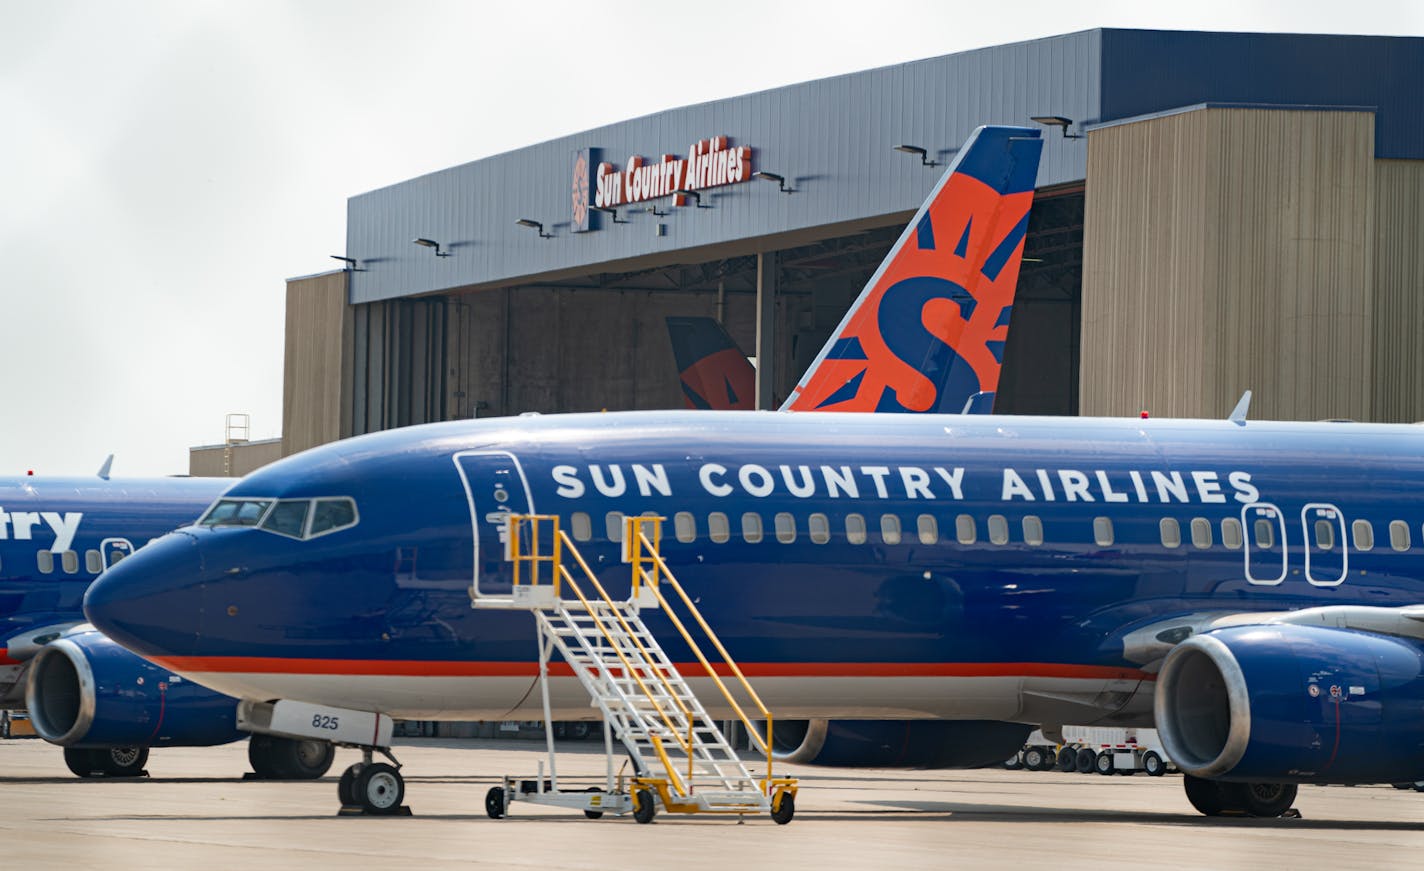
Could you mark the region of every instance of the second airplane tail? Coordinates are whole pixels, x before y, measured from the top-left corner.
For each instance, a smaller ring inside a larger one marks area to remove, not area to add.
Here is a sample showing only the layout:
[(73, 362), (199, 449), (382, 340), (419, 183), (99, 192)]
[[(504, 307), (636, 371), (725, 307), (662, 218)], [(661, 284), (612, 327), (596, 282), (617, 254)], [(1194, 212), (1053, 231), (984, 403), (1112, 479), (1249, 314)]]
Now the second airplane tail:
[(1039, 130), (1019, 127), (981, 126), (970, 137), (781, 409), (798, 411), (935, 412), (990, 412), (997, 387), (1042, 146)]

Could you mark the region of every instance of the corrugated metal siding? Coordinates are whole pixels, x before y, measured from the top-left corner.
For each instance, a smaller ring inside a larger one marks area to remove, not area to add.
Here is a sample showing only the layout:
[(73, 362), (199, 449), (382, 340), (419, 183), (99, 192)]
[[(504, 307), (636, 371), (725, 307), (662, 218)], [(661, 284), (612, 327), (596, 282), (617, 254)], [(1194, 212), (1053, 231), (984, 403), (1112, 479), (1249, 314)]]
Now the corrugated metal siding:
[(1253, 416), (1278, 419), (1367, 418), (1371, 415), (1371, 270), (1373, 235), (1373, 124), (1369, 113), (1270, 111), (1228, 109), (1191, 112), (1096, 131), (1091, 134), (1084, 253), (1082, 407), (1084, 414), (1130, 414), (1147, 407), (1160, 416), (1224, 416), (1244, 388), (1254, 389)]
[(1181, 32), (1107, 29), (1102, 32), (1102, 121), (1123, 119), (1206, 102), (1287, 105), (1375, 107), (1377, 114), (1376, 157), (1424, 159), (1424, 112), (1420, 111), (1420, 83), (1424, 81), (1424, 38), (1286, 34)]
[[(920, 144), (945, 163), (975, 127), (985, 123), (1029, 124), (1029, 115), (1051, 113), (1088, 121), (1098, 118), (1096, 68), (1100, 34), (1090, 31), (894, 66), (664, 112), (466, 164), (352, 198), (348, 208), (348, 255), (360, 259), (366, 271), (352, 274), (352, 302), (364, 302), (455, 288), (605, 271), (609, 265), (638, 258), (681, 259), (683, 250), (824, 228), (824, 236), (838, 235), (830, 226), (915, 210), (943, 171), (891, 150), (898, 144)], [(619, 211), (630, 223), (615, 225), (597, 214), (602, 229), (576, 234), (569, 232), (571, 170), (577, 149), (600, 148), (604, 159), (624, 169), (631, 153), (654, 159), (666, 151), (685, 157), (690, 144), (712, 135), (729, 135), (734, 145), (754, 146), (754, 168), (783, 174), (797, 190), (786, 196), (775, 185), (756, 181), (703, 192), (708, 209), (682, 208), (660, 219), (631, 207)], [(1084, 142), (1050, 138), (1040, 171), (1039, 184), (1054, 184), (1084, 177)], [(546, 239), (514, 223), (519, 217), (541, 221), (556, 238)], [(410, 243), (416, 236), (433, 239), (449, 247), (450, 258)]]
[(1391, 422), (1424, 421), (1424, 161), (1381, 161), (1375, 165), (1374, 330), (1375, 347), (1374, 420)]
[(346, 305), (346, 272), (337, 272), (289, 281), (287, 290), (284, 377), (282, 453), (286, 455), (351, 435), (341, 424), (349, 417), (350, 380), (347, 376), (352, 355), (351, 314)]

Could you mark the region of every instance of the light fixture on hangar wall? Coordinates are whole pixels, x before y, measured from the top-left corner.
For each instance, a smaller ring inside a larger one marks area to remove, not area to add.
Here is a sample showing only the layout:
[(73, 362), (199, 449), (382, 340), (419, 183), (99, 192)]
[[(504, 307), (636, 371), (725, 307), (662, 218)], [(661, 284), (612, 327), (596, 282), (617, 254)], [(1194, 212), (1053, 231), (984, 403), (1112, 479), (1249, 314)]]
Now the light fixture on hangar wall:
[(412, 240), (412, 243), (424, 247), (433, 249), (437, 257), (445, 257), (452, 256), (447, 252), (442, 252), (440, 243), (426, 238), (421, 237)]
[(928, 151), (924, 148), (914, 145), (902, 144), (894, 147), (894, 150), (905, 153), (919, 156), (924, 167), (934, 167), (939, 165), (937, 161), (928, 159)]
[(352, 272), (359, 271), (366, 271), (359, 266), (359, 261), (355, 258), (339, 255), (329, 255), (330, 259), (335, 259), (344, 263), (343, 270)]
[(1074, 123), (1073, 119), (1061, 116), (1051, 115), (1043, 115), (1039, 116), (1031, 116), (1031, 120), (1039, 124), (1050, 127), (1056, 127), (1060, 128), (1063, 138), (1068, 139), (1079, 139), (1083, 138), (1083, 134), (1068, 134), (1068, 128)]
[(610, 215), (613, 223), (618, 224), (625, 224), (630, 223), (628, 220), (619, 218), (618, 213), (616, 208), (597, 206), (590, 206), (591, 210)]
[(553, 238), (552, 234), (544, 233), (544, 225), (540, 222), (525, 218), (519, 218), (515, 223), (520, 226), (536, 230), (541, 238)]
[(684, 189), (680, 189), (673, 192), (675, 199), (675, 204), (679, 206), (685, 206), (688, 198), (692, 199), (696, 208), (711, 208), (711, 205), (705, 205), (701, 203), (700, 193), (690, 190)]
[(795, 189), (787, 186), (784, 176), (775, 173), (763, 171), (754, 172), (752, 177), (765, 181), (777, 183), (781, 192), (789, 194), (794, 193)]

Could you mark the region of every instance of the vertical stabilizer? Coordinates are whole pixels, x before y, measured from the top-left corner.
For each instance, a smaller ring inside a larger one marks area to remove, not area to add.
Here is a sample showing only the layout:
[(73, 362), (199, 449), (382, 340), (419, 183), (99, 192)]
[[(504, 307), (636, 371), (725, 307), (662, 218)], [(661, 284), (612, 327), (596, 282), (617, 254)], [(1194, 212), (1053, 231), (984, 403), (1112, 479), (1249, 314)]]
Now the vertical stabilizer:
[(754, 368), (725, 330), (715, 319), (704, 317), (667, 317), (667, 323), (685, 400), (689, 409), (750, 410), (754, 408)]
[(974, 132), (785, 403), (782, 411), (948, 412), (990, 412), (998, 382), (1042, 146), (1038, 129), (984, 125)]

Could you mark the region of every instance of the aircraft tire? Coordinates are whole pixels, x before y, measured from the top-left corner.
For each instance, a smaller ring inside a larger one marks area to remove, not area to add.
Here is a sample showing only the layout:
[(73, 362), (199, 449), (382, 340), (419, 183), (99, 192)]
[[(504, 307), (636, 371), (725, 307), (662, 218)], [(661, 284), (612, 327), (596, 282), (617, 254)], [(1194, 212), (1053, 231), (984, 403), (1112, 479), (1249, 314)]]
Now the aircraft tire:
[(1024, 767), (1021, 754), (1016, 754), (1003, 762), (1003, 767), (1007, 770), (1018, 770)]
[(149, 748), (128, 746), (107, 748), (95, 751), (105, 777), (136, 777), (142, 775), (149, 755)]
[(368, 814), (377, 815), (390, 815), (398, 812), (402, 803), (404, 792), (403, 778), (394, 767), (385, 763), (373, 763), (362, 767), (355, 779), (352, 789), (358, 805)]
[(503, 819), (507, 813), (505, 790), (501, 787), (493, 787), (486, 793), (485, 806), (487, 814), (491, 819)]
[(1276, 818), (1290, 808), (1298, 795), (1298, 787), (1294, 784), (1258, 783), (1232, 783), (1223, 785), (1223, 790), (1232, 805), (1253, 817), (1266, 818)]
[(101, 751), (85, 748), (73, 748), (67, 747), (63, 749), (63, 754), (66, 765), (72, 773), (81, 778), (89, 778), (102, 775), (103, 768), (98, 756)]
[(335, 747), (327, 741), (292, 739), (269, 735), (254, 735), (249, 739), (248, 756), (253, 770), (263, 779), (298, 780), (318, 779), (328, 772), (334, 759)]
[(358, 807), (359, 803), (354, 790), (355, 781), (362, 767), (362, 763), (356, 763), (347, 767), (339, 778), (337, 791), (340, 802), (343, 807)]
[(1076, 770), (1077, 751), (1071, 748), (1065, 747), (1060, 749), (1056, 757), (1055, 763), (1055, 767), (1058, 771), (1066, 773)]
[(635, 801), (634, 818), (640, 824), (647, 824), (652, 822), (656, 815), (656, 804), (651, 791), (644, 789), (636, 790), (634, 795)]
[(1188, 800), (1197, 811), (1206, 816), (1219, 816), (1225, 811), (1232, 808), (1222, 784), (1190, 775), (1184, 773), (1184, 789)]
[(1154, 751), (1148, 751), (1142, 758), (1143, 768), (1148, 775), (1154, 777), (1165, 775), (1167, 768), (1166, 764), (1160, 755)]

